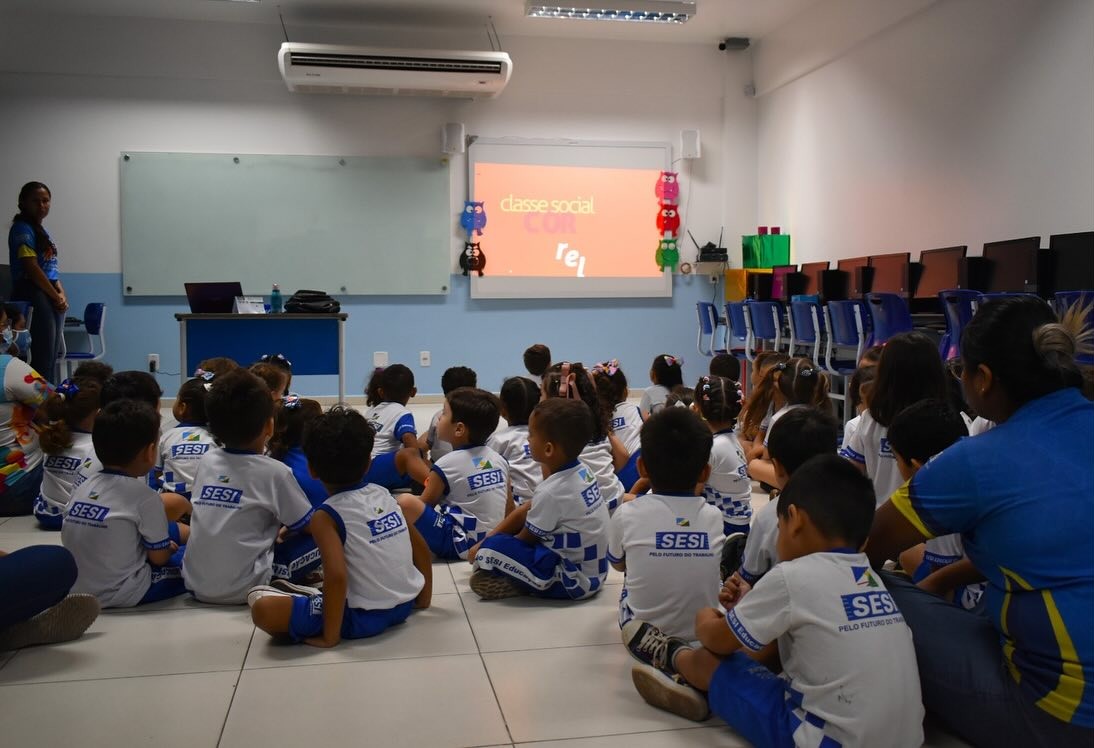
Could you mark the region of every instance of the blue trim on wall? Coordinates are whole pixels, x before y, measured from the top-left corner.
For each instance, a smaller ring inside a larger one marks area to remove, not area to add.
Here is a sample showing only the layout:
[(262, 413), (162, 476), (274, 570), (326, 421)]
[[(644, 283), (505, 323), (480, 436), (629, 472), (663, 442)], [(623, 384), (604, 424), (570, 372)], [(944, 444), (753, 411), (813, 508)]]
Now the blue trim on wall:
[[(346, 325), (347, 396), (361, 395), (372, 368), (372, 352), (387, 350), (390, 362), (403, 362), (413, 370), (420, 394), (441, 393), (440, 378), (447, 367), (467, 364), (479, 373), (481, 387), (497, 391), (506, 376), (525, 373), (520, 355), (529, 344), (546, 342), (556, 359), (587, 362), (618, 358), (634, 389), (647, 387), (650, 362), (660, 353), (680, 354), (685, 360), (685, 383), (689, 385), (707, 371), (707, 360), (695, 351), (696, 303), (722, 291), (704, 276), (675, 277), (673, 298), (484, 300), (469, 298), (469, 278), (453, 275), (448, 296), (338, 297), (349, 316)], [(121, 273), (64, 273), (63, 279), (74, 315), (81, 316), (84, 305), (94, 301), (107, 304), (106, 326), (107, 360), (117, 369), (146, 369), (148, 353), (160, 353), (160, 382), (166, 396), (172, 396), (180, 385), (178, 324), (173, 314), (189, 311), (184, 297), (123, 297)], [(304, 396), (334, 396), (337, 392), (337, 377), (317, 376), (294, 379), (292, 389)], [(432, 367), (419, 367), (419, 351), (431, 351)]]

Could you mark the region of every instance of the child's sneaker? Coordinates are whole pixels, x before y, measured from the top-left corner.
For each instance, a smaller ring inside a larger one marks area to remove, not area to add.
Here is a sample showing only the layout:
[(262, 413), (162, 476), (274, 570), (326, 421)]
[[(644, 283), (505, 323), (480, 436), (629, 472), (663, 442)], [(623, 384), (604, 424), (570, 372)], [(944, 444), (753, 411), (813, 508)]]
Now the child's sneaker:
[(514, 580), (506, 576), (482, 569), (476, 569), (472, 574), (469, 581), (471, 590), (484, 600), (495, 600), (526, 595), (525, 589)]
[(700, 722), (709, 718), (710, 714), (709, 704), (703, 693), (687, 684), (679, 675), (670, 675), (652, 666), (644, 664), (637, 664), (632, 667), (632, 681), (637, 691), (648, 704), (678, 715), (690, 720)]
[(740, 568), (748, 535), (742, 532), (735, 532), (725, 537), (720, 559), (720, 568), (721, 578), (724, 582)]
[(316, 587), (300, 584), (293, 583), (286, 579), (280, 578), (271, 581), (269, 586), (275, 589), (286, 593), (307, 596), (318, 596), (322, 595), (322, 590)]
[(13, 650), (35, 645), (64, 642), (79, 638), (97, 617), (100, 611), (100, 605), (94, 595), (84, 594), (70, 594), (56, 604), (28, 620), (14, 624), (0, 631), (0, 650)]
[(249, 607), (253, 607), (256, 601), (264, 597), (272, 596), (285, 597), (293, 597), (293, 594), (282, 590), (270, 585), (258, 585), (249, 590), (247, 596), (247, 603)]
[(639, 662), (670, 673), (675, 673), (672, 663), (675, 652), (682, 648), (691, 648), (690, 644), (685, 640), (667, 635), (655, 625), (633, 618), (622, 627), (621, 632), (623, 642), (632, 656)]

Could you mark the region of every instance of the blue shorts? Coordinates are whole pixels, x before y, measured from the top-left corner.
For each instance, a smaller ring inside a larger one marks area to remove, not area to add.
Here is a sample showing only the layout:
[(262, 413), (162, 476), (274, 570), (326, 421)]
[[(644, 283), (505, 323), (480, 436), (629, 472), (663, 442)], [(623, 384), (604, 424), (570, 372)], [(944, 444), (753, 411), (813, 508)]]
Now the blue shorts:
[[(181, 569), (185, 546), (181, 545), (164, 566), (152, 566), (151, 585), (137, 605), (141, 605), (160, 601), (181, 595), (187, 591), (181, 573)], [(169, 522), (169, 535), (174, 542), (178, 543), (180, 539), (177, 523)]]
[[(345, 607), (341, 630), (341, 638), (350, 639), (364, 638), (378, 635), (390, 627), (403, 623), (414, 609), (414, 601), (412, 600), (389, 609), (379, 610), (367, 610)], [(323, 596), (294, 595), (288, 635), (297, 642), (309, 637), (320, 635), (323, 630)]]
[(725, 658), (715, 672), (711, 680), (708, 697), (711, 710), (753, 745), (759, 747), (794, 748), (793, 734), (799, 723), (792, 710), (792, 704), (786, 697), (787, 683), (764, 666), (738, 651)]
[(292, 581), (302, 581), (305, 576), (319, 567), (321, 563), (321, 557), (315, 542), (311, 535), (302, 533), (289, 534), (282, 543), (275, 543), (273, 561), (271, 571), (273, 578), (288, 579)]
[(744, 533), (746, 536), (750, 531), (750, 523), (737, 524), (726, 522), (723, 518), (723, 533), (726, 537), (734, 533)]
[(616, 474), (623, 486), (626, 492), (630, 492), (633, 485), (640, 477), (637, 467), (637, 461), (641, 454), (641, 449), (637, 449), (630, 457), (626, 465), (616, 472)]
[[(558, 554), (541, 543), (531, 544), (505, 533), (500, 533), (484, 539), (475, 560), (478, 567), (509, 578), (521, 584), (532, 595), (555, 599), (580, 599), (594, 595), (600, 589), (602, 580), (598, 577), (590, 577), (588, 591), (582, 588), (579, 581), (567, 573), (565, 560)], [(607, 560), (602, 559), (602, 570), (607, 574)]]
[(34, 501), (33, 513), (38, 522), (40, 528), (46, 530), (60, 530), (62, 527), (64, 514), (60, 512), (54, 512), (51, 505), (47, 504), (40, 494)]
[(413, 526), (422, 535), (430, 549), (437, 557), (446, 560), (455, 560), (466, 559), (467, 552), (474, 543), (466, 534), (462, 526), (446, 513), (439, 512), (427, 503), (422, 514)]
[(408, 475), (399, 473), (396, 464), (396, 451), (375, 456), (371, 461), (368, 470), (364, 477), (364, 481), (382, 486), (388, 489), (409, 488), (412, 483)]

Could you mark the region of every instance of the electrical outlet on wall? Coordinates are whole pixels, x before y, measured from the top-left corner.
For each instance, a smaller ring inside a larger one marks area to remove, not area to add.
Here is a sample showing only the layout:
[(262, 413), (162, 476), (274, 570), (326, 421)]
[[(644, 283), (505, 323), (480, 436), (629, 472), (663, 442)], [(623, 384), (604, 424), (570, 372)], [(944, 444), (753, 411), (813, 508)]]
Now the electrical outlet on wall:
[(160, 361), (160, 356), (156, 353), (151, 353), (147, 355), (148, 369), (150, 373), (156, 373), (159, 371)]
[(420, 357), (419, 361), (421, 367), (427, 367), (431, 366), (431, 353), (428, 351), (420, 351)]
[(377, 351), (373, 353), (373, 367), (386, 367), (389, 362), (388, 353), (384, 351)]

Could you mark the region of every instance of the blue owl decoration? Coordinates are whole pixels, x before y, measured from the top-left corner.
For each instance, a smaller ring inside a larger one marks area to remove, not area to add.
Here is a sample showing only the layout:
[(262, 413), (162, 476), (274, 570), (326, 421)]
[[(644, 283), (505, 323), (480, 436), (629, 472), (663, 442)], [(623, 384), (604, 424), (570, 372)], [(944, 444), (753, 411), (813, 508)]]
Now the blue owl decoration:
[(481, 236), (487, 220), (483, 202), (465, 201), (464, 209), (461, 215), (460, 224), (470, 238), (473, 232)]

